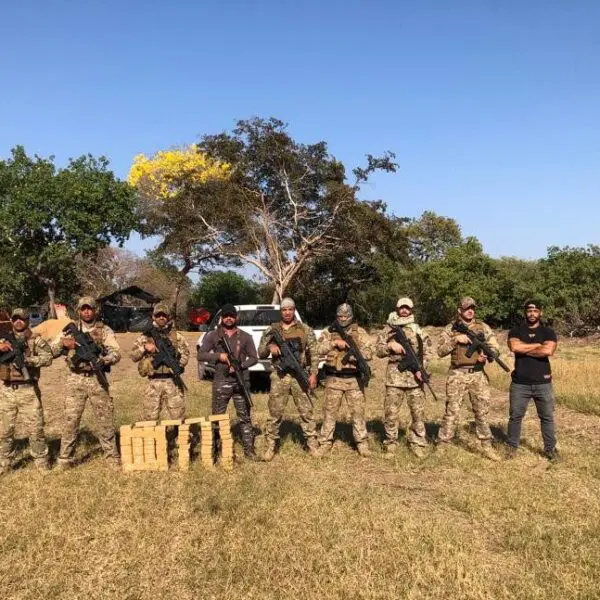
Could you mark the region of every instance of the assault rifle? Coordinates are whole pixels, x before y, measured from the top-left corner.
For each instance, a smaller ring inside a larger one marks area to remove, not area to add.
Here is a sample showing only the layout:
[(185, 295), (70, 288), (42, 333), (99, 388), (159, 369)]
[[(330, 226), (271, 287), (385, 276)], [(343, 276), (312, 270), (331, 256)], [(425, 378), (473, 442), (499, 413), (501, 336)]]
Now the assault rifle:
[(301, 388), (307, 395), (312, 403), (312, 398), (308, 375), (293, 352), (289, 344), (276, 329), (271, 329), (270, 337), (280, 349), (280, 358), (277, 370), (282, 373), (290, 373), (298, 382)]
[(468, 328), (466, 324), (461, 321), (457, 321), (452, 325), (452, 330), (458, 333), (466, 335), (469, 338), (470, 342), (465, 353), (466, 357), (470, 358), (475, 352), (479, 351), (486, 355), (488, 361), (490, 362), (495, 361), (505, 372), (510, 372), (510, 368), (501, 359), (498, 352), (491, 348), (485, 340), (485, 335), (482, 333), (477, 334)]
[(418, 356), (415, 352), (413, 347), (401, 326), (389, 326), (392, 328), (393, 334), (389, 341), (394, 340), (404, 348), (405, 352), (403, 359), (399, 362), (398, 367), (400, 370), (402, 364), (407, 370), (414, 374), (420, 371), (421, 377), (421, 382), (427, 386), (433, 397), (437, 403), (438, 399), (430, 383), (430, 376), (426, 371), (424, 367), (421, 363)]
[(108, 392), (109, 384), (104, 367), (99, 359), (102, 354), (102, 349), (95, 343), (90, 334), (79, 330), (76, 324), (71, 322), (66, 326), (62, 330), (64, 334), (69, 335), (75, 340), (76, 344), (74, 359), (74, 364), (86, 363), (91, 365), (100, 384)]
[(354, 359), (358, 370), (358, 374), (359, 384), (361, 388), (367, 387), (371, 376), (371, 370), (366, 360), (362, 354), (355, 341), (346, 331), (336, 319), (328, 329), (331, 332), (337, 333), (340, 337), (348, 346), (348, 351), (342, 359), (342, 364), (347, 365), (351, 363), (351, 359)]
[(17, 339), (14, 333), (10, 332), (5, 336), (5, 340), (12, 346), (12, 349), (0, 355), (0, 363), (14, 363), (14, 366), (23, 374), (24, 380), (32, 384), (38, 399), (41, 397), (38, 381), (31, 375), (27, 366), (25, 357), (26, 341)]
[(176, 350), (168, 337), (160, 333), (155, 327), (152, 327), (144, 333), (146, 336), (151, 337), (156, 347), (157, 351), (152, 357), (152, 366), (155, 370), (164, 365), (172, 371), (174, 381), (181, 391), (186, 391), (187, 388), (181, 377), (184, 371), (179, 362)]
[(247, 403), (249, 409), (253, 407), (253, 404), (250, 392), (245, 383), (243, 376), (241, 362), (234, 354), (228, 339), (225, 333), (220, 339), (228, 357), (229, 363), (233, 370), (238, 385)]

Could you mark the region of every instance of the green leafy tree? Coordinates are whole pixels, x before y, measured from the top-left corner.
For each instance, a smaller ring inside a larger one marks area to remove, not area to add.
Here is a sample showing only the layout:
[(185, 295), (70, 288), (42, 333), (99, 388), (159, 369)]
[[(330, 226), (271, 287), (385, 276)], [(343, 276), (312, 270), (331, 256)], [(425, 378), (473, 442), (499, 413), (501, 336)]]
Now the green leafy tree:
[(427, 262), (444, 258), (450, 249), (459, 246), (464, 242), (459, 224), (452, 218), (440, 216), (432, 211), (426, 211), (417, 219), (404, 220), (404, 232), (408, 240), (411, 259), (417, 262)]
[(0, 255), (4, 288), (3, 295), (6, 300), (25, 304), (39, 301), (47, 294), (52, 313), (57, 289), (64, 299), (77, 291), (79, 286), (75, 261), (77, 257), (93, 257), (98, 250), (112, 242), (122, 244), (136, 225), (134, 213), (135, 200), (131, 188), (125, 183), (118, 180), (108, 168), (109, 162), (105, 157), (96, 158), (90, 155), (70, 160), (68, 166), (56, 169), (53, 158), (29, 157), (20, 145), (12, 150), (11, 158), (0, 161)]
[(215, 271), (204, 275), (192, 291), (189, 300), (189, 306), (204, 307), (213, 312), (224, 304), (229, 303), (236, 305), (245, 304), (255, 304), (261, 302), (261, 286), (232, 271)]

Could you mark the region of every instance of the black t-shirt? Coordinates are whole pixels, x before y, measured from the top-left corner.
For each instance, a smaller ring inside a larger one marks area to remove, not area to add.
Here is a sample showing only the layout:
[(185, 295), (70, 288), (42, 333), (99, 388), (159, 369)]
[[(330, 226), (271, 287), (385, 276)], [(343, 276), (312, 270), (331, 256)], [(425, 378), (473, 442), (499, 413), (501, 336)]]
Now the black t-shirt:
[[(523, 354), (515, 353), (515, 368), (512, 374), (512, 379), (515, 383), (532, 385), (535, 384), (551, 383), (551, 371), (550, 362), (548, 357), (534, 357)], [(525, 323), (510, 330), (508, 336), (509, 338), (516, 338), (525, 343), (542, 343), (546, 341), (557, 341), (557, 336), (552, 328), (542, 325), (532, 328)]]

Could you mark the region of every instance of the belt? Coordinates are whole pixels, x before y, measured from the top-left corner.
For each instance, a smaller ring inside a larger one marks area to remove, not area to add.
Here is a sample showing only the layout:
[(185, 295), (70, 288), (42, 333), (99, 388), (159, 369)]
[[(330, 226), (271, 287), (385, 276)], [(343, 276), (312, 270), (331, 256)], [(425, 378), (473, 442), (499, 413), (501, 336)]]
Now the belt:
[(346, 372), (332, 371), (326, 370), (325, 375), (329, 377), (330, 376), (340, 378), (357, 378), (359, 374), (359, 372), (358, 371), (354, 372)]
[(15, 390), (24, 385), (33, 385), (33, 382), (25, 381), (4, 381), (3, 384), (5, 387), (9, 387)]
[(173, 379), (173, 374), (152, 374), (154, 375), (149, 375), (149, 378), (152, 379)]
[(90, 371), (76, 370), (71, 371), (76, 374), (81, 375), (85, 377), (91, 377), (95, 376), (95, 371)]
[(469, 367), (455, 367), (453, 370), (462, 372), (467, 373), (484, 372), (484, 368), (482, 364), (481, 366)]

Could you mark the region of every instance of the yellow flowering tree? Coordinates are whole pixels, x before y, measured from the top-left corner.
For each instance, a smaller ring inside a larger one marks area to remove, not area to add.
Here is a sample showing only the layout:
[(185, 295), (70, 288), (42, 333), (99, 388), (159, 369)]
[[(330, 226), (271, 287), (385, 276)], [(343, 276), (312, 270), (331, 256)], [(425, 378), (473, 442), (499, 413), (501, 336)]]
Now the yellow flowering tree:
[(190, 271), (203, 272), (217, 263), (222, 264), (233, 261), (224, 256), (228, 248), (232, 247), (236, 240), (234, 225), (227, 210), (226, 196), (231, 173), (230, 163), (211, 159), (208, 154), (191, 145), (186, 147), (160, 151), (150, 157), (140, 154), (135, 157), (127, 180), (137, 191), (141, 236), (159, 236), (161, 241), (151, 253), (157, 262), (178, 270), (180, 275), (174, 302), (176, 309), (180, 289)]

